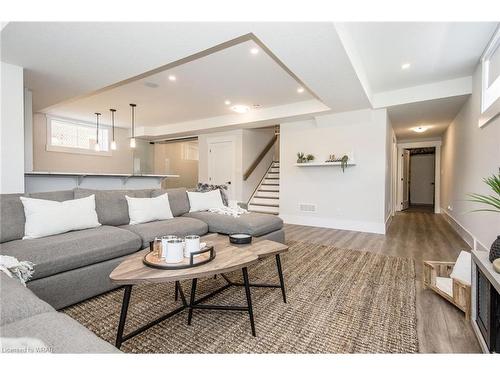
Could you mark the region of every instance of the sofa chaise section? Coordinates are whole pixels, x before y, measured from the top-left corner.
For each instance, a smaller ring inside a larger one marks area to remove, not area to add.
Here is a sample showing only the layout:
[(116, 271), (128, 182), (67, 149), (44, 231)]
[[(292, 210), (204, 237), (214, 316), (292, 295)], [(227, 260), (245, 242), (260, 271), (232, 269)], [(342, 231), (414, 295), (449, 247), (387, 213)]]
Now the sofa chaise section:
[(284, 242), (283, 223), (282, 219), (277, 216), (268, 214), (250, 213), (243, 214), (237, 217), (208, 212), (192, 212), (182, 215), (185, 217), (195, 218), (204, 222), (208, 225), (208, 232), (230, 235), (228, 234), (241, 233), (248, 234), (254, 237), (259, 237), (268, 238), (280, 242)]
[(57, 353), (121, 353), (116, 348), (101, 339), (65, 314), (56, 312), (53, 308), (20, 283), (17, 279), (11, 278), (0, 271), (0, 338), (34, 338), (42, 341), (45, 346), (52, 352)]

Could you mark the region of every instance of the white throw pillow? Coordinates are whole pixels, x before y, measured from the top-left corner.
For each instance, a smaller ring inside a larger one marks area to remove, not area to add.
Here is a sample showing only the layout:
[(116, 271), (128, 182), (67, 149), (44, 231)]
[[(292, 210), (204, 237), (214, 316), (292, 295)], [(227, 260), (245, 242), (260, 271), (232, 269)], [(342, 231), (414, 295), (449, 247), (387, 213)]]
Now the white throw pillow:
[(462, 282), (468, 285), (471, 285), (471, 254), (465, 251), (461, 251), (452, 271), (449, 278), (457, 279)]
[(218, 189), (207, 192), (187, 192), (190, 205), (190, 211), (188, 212), (206, 211), (213, 208), (223, 208), (225, 207), (222, 200), (221, 194), (219, 189)]
[(61, 202), (48, 200), (20, 197), (23, 205), (26, 219), (25, 226), (25, 234), (23, 239), (33, 239), (63, 233), (74, 230), (79, 230), (93, 228), (100, 226), (95, 208), (95, 194), (84, 198), (65, 201)]
[(168, 194), (166, 193), (154, 198), (137, 198), (126, 196), (130, 220), (130, 225), (132, 225), (154, 221), (161, 220), (165, 220), (173, 218), (168, 198)]

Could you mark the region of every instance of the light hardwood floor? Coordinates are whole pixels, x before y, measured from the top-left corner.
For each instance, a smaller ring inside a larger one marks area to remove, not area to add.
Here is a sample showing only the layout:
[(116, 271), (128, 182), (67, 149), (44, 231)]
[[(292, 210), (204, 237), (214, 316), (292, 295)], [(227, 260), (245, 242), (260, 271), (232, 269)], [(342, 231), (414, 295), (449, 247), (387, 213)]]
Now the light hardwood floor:
[(386, 235), (294, 225), (285, 225), (286, 240), (293, 240), (317, 243), (344, 248), (378, 252), (388, 255), (413, 258), (416, 264), (417, 308), (417, 323), (420, 351), (424, 353), (480, 353), (480, 348), (472, 329), (470, 322), (466, 321), (462, 312), (429, 290), (422, 290), (422, 260), (431, 260), (454, 261), (461, 250), (470, 248), (440, 215), (426, 212), (396, 213)]

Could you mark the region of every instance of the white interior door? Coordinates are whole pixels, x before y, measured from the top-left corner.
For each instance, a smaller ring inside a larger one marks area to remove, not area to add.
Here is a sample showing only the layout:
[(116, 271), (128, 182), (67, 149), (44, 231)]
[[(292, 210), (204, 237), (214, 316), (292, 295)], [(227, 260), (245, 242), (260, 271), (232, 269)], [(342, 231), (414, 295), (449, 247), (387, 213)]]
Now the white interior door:
[(232, 141), (223, 141), (217, 142), (209, 143), (209, 150), (208, 171), (209, 183), (219, 185), (228, 185), (228, 198), (233, 201), (234, 197), (233, 185), (234, 167), (234, 150)]
[(409, 208), (409, 199), (410, 167), (410, 150), (403, 150), (402, 159), (402, 187), (403, 191), (402, 198), (402, 210)]

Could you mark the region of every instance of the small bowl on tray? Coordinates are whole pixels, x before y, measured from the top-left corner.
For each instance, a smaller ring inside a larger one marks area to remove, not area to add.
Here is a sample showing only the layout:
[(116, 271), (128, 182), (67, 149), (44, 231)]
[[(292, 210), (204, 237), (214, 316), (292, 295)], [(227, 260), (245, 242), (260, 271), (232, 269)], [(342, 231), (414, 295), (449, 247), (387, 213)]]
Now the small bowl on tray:
[(232, 244), (250, 244), (252, 241), (252, 236), (247, 234), (231, 234), (230, 236), (229, 234), (229, 239)]

